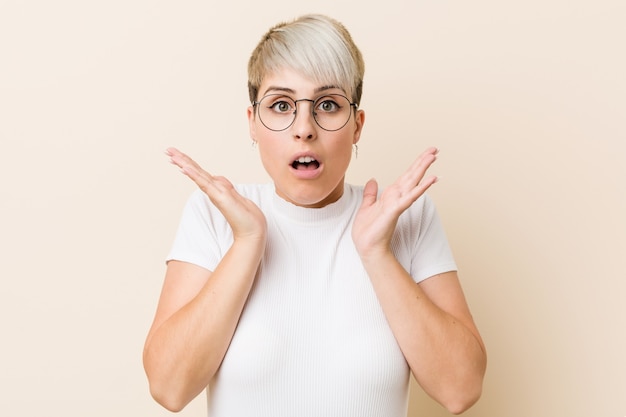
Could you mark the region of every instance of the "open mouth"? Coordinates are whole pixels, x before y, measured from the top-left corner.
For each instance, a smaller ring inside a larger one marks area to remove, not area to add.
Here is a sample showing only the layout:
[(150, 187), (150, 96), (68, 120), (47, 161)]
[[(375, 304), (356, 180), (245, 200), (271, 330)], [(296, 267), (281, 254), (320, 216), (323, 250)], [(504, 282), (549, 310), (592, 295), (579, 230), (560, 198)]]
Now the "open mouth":
[(308, 156), (304, 157), (301, 157), (296, 160), (291, 164), (292, 168), (296, 169), (297, 170), (313, 170), (318, 169), (320, 165), (318, 161), (313, 158), (312, 158)]

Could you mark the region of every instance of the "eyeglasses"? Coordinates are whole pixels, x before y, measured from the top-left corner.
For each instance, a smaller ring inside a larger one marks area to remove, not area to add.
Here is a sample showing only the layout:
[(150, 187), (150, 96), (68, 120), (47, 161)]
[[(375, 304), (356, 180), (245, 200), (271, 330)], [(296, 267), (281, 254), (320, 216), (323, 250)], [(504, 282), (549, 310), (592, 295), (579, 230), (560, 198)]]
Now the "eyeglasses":
[(337, 131), (344, 127), (348, 122), (350, 118), (352, 108), (357, 109), (357, 104), (353, 103), (346, 97), (340, 94), (330, 94), (322, 96), (314, 100), (308, 99), (301, 99), (295, 100), (282, 94), (270, 94), (251, 104), (258, 108), (258, 115), (260, 120), (264, 126), (273, 131), (282, 131), (287, 129), (294, 123), (297, 112), (297, 103), (304, 101), (312, 103), (311, 110), (314, 119), (319, 127), (327, 131)]

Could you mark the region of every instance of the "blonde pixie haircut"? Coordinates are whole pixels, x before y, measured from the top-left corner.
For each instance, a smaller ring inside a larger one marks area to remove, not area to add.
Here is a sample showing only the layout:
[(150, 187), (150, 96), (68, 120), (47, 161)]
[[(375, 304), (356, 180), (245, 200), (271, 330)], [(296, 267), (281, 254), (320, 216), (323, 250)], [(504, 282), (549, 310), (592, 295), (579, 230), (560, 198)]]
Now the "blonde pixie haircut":
[(263, 37), (252, 53), (248, 63), (248, 86), (250, 99), (253, 104), (258, 98), (258, 91), (265, 76), (283, 68), (290, 68), (321, 84), (341, 87), (350, 99), (358, 105), (361, 99), (364, 71), (364, 62), (360, 52), (346, 28), (339, 22), (327, 16), (315, 14), (301, 16), (290, 22), (279, 23), (270, 29)]

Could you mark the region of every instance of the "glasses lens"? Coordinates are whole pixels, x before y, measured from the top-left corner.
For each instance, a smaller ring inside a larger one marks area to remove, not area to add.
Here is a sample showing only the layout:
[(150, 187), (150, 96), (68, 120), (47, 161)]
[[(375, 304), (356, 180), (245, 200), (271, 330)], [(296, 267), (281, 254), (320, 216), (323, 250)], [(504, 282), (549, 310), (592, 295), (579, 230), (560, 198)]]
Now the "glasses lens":
[(348, 121), (350, 117), (351, 107), (349, 100), (345, 97), (341, 95), (328, 95), (319, 98), (315, 101), (314, 106), (313, 114), (316, 121), (321, 128), (330, 131), (340, 130)]
[(296, 117), (297, 103), (303, 101), (312, 103), (312, 108), (300, 111), (305, 112), (311, 111), (316, 122), (322, 129), (330, 131), (338, 130), (345, 126), (350, 117), (351, 109), (351, 103), (345, 96), (335, 94), (320, 97), (313, 102), (310, 100), (304, 99), (295, 101), (289, 97), (282, 95), (268, 95), (262, 98), (258, 105), (258, 114), (261, 121), (268, 129), (276, 131), (281, 131), (286, 129), (291, 126)]
[(258, 111), (259, 117), (262, 123), (270, 130), (279, 131), (287, 129), (294, 122), (296, 111), (296, 103), (289, 97), (282, 95), (268, 95), (260, 99)]

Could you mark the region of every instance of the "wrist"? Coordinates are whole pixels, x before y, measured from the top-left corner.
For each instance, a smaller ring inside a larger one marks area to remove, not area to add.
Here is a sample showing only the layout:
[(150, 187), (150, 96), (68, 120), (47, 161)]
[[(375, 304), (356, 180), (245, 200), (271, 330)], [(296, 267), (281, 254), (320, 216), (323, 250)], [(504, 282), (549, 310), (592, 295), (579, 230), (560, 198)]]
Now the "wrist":
[(261, 235), (250, 235), (235, 237), (233, 241), (232, 247), (240, 251), (245, 252), (251, 257), (256, 258), (260, 260), (263, 255), (266, 245), (266, 238), (265, 233)]
[(383, 265), (396, 260), (395, 256), (389, 247), (371, 247), (367, 248), (357, 249), (362, 262), (366, 268), (370, 265)]

